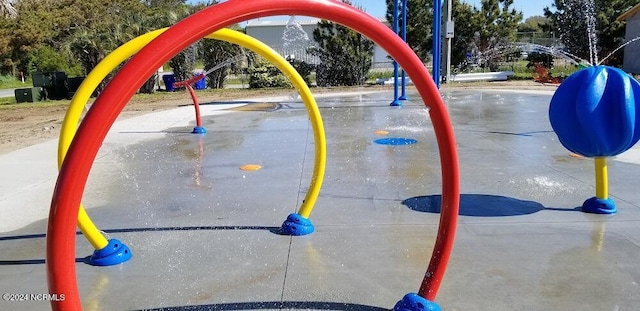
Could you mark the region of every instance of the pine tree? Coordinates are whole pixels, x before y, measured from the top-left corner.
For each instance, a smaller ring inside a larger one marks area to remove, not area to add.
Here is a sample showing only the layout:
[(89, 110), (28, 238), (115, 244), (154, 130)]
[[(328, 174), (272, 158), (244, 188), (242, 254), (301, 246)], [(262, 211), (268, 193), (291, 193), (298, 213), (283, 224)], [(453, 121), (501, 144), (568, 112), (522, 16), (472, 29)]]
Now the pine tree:
[[(555, 0), (551, 8), (545, 8), (545, 16), (549, 18), (551, 30), (555, 31), (568, 52), (591, 62), (590, 46), (594, 48), (597, 55), (594, 59), (601, 60), (624, 42), (625, 22), (615, 20), (624, 12), (640, 2), (640, 0)], [(604, 61), (607, 65), (618, 66), (622, 64), (623, 55), (621, 50)], [(593, 18), (595, 29), (595, 40), (589, 40), (588, 21)], [(595, 7), (590, 8), (591, 4)]]
[(6, 0), (1, 0), (0, 3), (0, 14), (5, 17), (13, 17), (17, 16), (17, 12), (10, 1)]
[(316, 81), (319, 86), (335, 86), (339, 85), (349, 86), (365, 84), (367, 72), (371, 69), (374, 45), (373, 42), (362, 35), (344, 26), (340, 25), (322, 19), (318, 24), (318, 28), (315, 29), (313, 34), (314, 40), (318, 43), (318, 47), (313, 47), (309, 49), (309, 53), (319, 57), (320, 63), (316, 69)]
[(522, 19), (522, 13), (518, 12), (512, 8), (513, 0), (482, 0), (480, 11), (474, 9), (473, 28), (475, 29), (473, 43), (474, 44), (483, 66), (487, 66), (495, 71), (496, 62), (514, 50), (509, 45), (516, 40), (517, 27)]

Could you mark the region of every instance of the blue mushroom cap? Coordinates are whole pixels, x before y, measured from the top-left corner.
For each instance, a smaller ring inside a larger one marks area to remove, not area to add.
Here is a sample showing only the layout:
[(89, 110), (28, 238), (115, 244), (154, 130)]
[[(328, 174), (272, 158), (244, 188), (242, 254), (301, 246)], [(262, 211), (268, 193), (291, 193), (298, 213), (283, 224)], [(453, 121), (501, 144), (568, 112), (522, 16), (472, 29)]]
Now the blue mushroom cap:
[(604, 157), (617, 155), (631, 148), (640, 138), (640, 83), (620, 69), (606, 66), (593, 66), (578, 71), (566, 79), (558, 88), (552, 98), (549, 110), (550, 122), (560, 141), (564, 147), (573, 152), (588, 157)]

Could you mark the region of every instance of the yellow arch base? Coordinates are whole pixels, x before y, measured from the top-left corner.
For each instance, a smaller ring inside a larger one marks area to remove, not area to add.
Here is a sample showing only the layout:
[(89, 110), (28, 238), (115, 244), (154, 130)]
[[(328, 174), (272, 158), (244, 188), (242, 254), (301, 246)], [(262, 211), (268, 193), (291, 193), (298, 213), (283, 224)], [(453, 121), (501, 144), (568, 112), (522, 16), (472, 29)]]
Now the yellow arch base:
[[(326, 163), (326, 141), (323, 123), (316, 102), (304, 80), (299, 74), (282, 56), (265, 44), (251, 37), (236, 31), (228, 29), (222, 29), (205, 37), (207, 38), (221, 40), (236, 44), (253, 51), (271, 62), (286, 75), (299, 93), (309, 116), (314, 135), (315, 147), (315, 164), (309, 190), (298, 212), (303, 218), (308, 218), (318, 197), (323, 180)], [(133, 39), (119, 47), (102, 60), (90, 73), (81, 84), (71, 102), (62, 124), (58, 147), (58, 168), (62, 165), (65, 156), (76, 132), (82, 112), (91, 95), (100, 83), (117, 66), (136, 53), (152, 40), (165, 31), (167, 28), (153, 31)], [(78, 215), (78, 227), (95, 249), (99, 250), (105, 248), (108, 244), (107, 240), (91, 220), (81, 204)]]

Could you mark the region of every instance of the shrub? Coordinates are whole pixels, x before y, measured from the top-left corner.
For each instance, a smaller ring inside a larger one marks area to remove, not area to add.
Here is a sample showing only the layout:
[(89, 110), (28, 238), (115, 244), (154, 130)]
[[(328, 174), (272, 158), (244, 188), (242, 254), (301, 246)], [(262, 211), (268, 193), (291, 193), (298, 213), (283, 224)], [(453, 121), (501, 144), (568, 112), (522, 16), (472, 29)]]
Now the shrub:
[(69, 76), (84, 76), (81, 64), (77, 61), (71, 58), (66, 53), (61, 53), (53, 48), (48, 46), (43, 46), (38, 49), (30, 53), (29, 57), (30, 59), (28, 67), (30, 73), (37, 72), (50, 72), (63, 71)]
[(260, 60), (248, 69), (249, 77), (249, 87), (252, 88), (283, 87), (289, 87), (291, 86), (284, 76), (277, 67), (271, 64), (264, 60)]
[(309, 85), (311, 84), (310, 76), (311, 74), (315, 69), (315, 65), (304, 62), (306, 61), (298, 60), (287, 56), (287, 60), (302, 77), (305, 82)]

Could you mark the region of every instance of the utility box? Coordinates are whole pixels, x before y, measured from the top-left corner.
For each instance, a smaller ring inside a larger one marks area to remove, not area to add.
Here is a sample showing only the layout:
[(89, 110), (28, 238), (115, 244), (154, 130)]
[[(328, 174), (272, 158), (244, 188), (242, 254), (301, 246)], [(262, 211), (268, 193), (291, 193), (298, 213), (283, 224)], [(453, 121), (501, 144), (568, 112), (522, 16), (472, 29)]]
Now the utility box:
[(53, 99), (58, 100), (68, 98), (69, 92), (66, 72), (59, 71), (57, 72), (37, 72), (32, 74), (33, 87), (39, 87), (44, 88), (44, 94), (47, 99)]
[(27, 88), (15, 89), (14, 94), (15, 94), (15, 98), (17, 103), (30, 102), (35, 102), (42, 101), (43, 99), (43, 91), (42, 87), (33, 87), (31, 88)]
[(68, 77), (67, 79), (68, 93), (68, 97), (71, 98), (73, 97), (83, 81), (84, 81), (85, 77)]
[(51, 87), (52, 85), (52, 81), (50, 73), (36, 72), (32, 74), (33, 87)]
[(47, 92), (48, 98), (58, 100), (64, 99), (68, 98), (69, 92), (68, 85), (67, 76), (65, 72), (51, 72), (50, 75), (52, 82), (51, 87), (47, 88)]
[(454, 38), (454, 32), (455, 26), (454, 21), (447, 21), (445, 25), (445, 38)]

